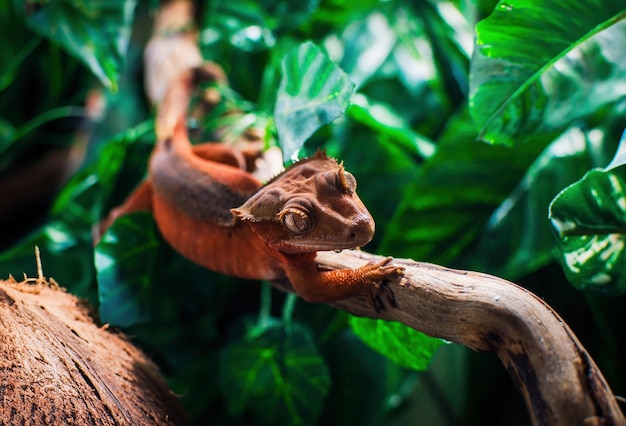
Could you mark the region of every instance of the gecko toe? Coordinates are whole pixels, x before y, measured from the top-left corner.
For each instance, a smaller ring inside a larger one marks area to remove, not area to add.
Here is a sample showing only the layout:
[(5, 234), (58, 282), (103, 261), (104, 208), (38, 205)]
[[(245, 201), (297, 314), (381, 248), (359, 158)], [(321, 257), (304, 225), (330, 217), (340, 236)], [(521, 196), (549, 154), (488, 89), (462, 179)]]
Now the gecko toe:
[(393, 290), (383, 281), (379, 285), (375, 286), (376, 290), (371, 292), (369, 296), (370, 304), (376, 313), (379, 313), (387, 308), (385, 307), (397, 308), (397, 302)]
[(381, 289), (380, 297), (385, 299), (386, 304), (393, 308), (397, 308), (398, 307), (394, 291), (385, 283), (382, 284)]
[(385, 307), (379, 295), (375, 295), (373, 299), (373, 306), (376, 313), (379, 313), (384, 310)]

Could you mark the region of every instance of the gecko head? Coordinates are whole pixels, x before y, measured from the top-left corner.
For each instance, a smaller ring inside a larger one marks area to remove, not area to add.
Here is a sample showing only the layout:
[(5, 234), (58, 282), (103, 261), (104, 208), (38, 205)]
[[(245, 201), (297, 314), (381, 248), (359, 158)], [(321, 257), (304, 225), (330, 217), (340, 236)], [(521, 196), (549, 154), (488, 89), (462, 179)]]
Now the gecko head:
[(356, 193), (356, 179), (342, 166), (323, 152), (319, 152), (314, 156), (296, 163), (270, 181), (241, 206), (231, 210), (235, 216), (245, 222), (273, 248), (286, 253), (295, 253), (345, 249), (360, 247), (368, 243), (374, 236), (374, 220)]

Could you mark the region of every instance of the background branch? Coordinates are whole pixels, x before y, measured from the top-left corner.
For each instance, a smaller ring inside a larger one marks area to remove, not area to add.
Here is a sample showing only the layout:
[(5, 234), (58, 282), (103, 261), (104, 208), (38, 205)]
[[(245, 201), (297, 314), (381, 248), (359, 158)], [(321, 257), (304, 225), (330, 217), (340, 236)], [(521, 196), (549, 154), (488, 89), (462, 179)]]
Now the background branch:
[[(534, 294), (515, 284), (491, 275), (450, 269), (407, 259), (395, 259), (394, 263), (405, 267), (406, 273), (402, 279), (389, 284), (389, 288), (394, 292), (398, 308), (387, 307), (377, 314), (367, 301), (356, 297), (333, 303), (335, 307), (357, 315), (399, 322), (430, 335), (461, 344), (474, 350), (494, 352), (502, 362), (523, 396), (534, 425), (571, 425), (580, 424), (625, 425), (626, 421), (611, 390), (592, 359), (571, 330), (553, 309)], [(317, 262), (321, 269), (355, 268), (365, 263), (380, 260), (382, 257), (361, 251), (345, 251), (341, 253), (318, 252)], [(281, 290), (292, 291), (287, 280), (272, 283)]]

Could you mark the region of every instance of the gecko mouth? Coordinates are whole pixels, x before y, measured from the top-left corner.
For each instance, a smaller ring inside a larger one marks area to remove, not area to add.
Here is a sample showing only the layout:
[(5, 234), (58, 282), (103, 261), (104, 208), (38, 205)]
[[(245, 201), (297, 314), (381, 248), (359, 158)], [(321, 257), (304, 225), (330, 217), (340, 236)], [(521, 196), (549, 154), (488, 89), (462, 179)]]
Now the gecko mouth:
[(343, 244), (335, 244), (325, 241), (293, 241), (288, 242), (282, 241), (279, 243), (275, 244), (275, 248), (281, 251), (288, 253), (327, 251), (340, 251), (346, 249), (352, 249), (359, 248), (362, 244), (349, 245)]

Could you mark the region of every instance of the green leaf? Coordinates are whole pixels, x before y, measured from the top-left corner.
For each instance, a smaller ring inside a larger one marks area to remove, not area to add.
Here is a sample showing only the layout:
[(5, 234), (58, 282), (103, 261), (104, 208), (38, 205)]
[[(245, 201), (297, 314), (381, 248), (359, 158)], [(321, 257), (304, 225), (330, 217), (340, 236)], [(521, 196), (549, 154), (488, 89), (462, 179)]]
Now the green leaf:
[(215, 43), (218, 39), (223, 39), (236, 48), (249, 52), (268, 49), (275, 45), (277, 36), (296, 27), (308, 19), (317, 8), (320, 0), (305, 0), (296, 2), (287, 0), (264, 0), (260, 1), (242, 0), (219, 0), (210, 2), (207, 7), (204, 43)]
[(332, 62), (312, 42), (305, 42), (294, 51), (286, 55), (282, 62), (283, 77), (280, 84), (274, 113), (279, 140), (286, 159), (295, 159), (298, 151), (309, 137), (323, 125), (328, 124), (342, 115), (350, 104), (350, 99), (354, 86), (343, 71)]
[[(423, 1), (419, 2), (408, 2), (412, 6), (414, 17), (421, 21), (423, 37), (427, 39), (432, 51), (433, 61), (431, 65), (424, 57), (419, 69), (423, 70), (434, 66), (434, 76), (442, 87), (432, 87), (438, 91), (445, 90), (448, 100), (454, 105), (444, 105), (451, 109), (467, 98), (469, 75), (468, 76), (469, 60), (474, 47), (474, 27), (463, 16), (460, 10), (445, 2), (435, 2)], [(428, 50), (416, 40), (409, 44), (408, 49), (424, 53)], [(414, 74), (415, 70), (405, 69), (403, 74), (408, 75)]]
[[(151, 147), (154, 139), (153, 130), (153, 122), (149, 121), (130, 129), (97, 148), (97, 158), (73, 176), (63, 188), (54, 201), (51, 211), (51, 217), (71, 227), (76, 234), (89, 241), (92, 237), (92, 225), (99, 222), (103, 214), (104, 204), (111, 196), (119, 180), (131, 180), (123, 171), (128, 151), (134, 146), (149, 143)], [(142, 164), (145, 164), (146, 158), (141, 158)]]
[(118, 218), (102, 237), (95, 250), (95, 265), (97, 273), (99, 298), (100, 302), (100, 317), (103, 322), (122, 327), (148, 321), (150, 317), (146, 304), (141, 303), (151, 291), (152, 272), (156, 264), (159, 245), (156, 235), (156, 228), (152, 217), (147, 213), (135, 213)]
[(492, 212), (513, 189), (545, 145), (541, 140), (519, 146), (514, 149), (476, 142), (476, 131), (465, 108), (458, 116), (450, 120), (438, 143), (438, 151), (421, 166), (417, 175), (408, 185), (378, 249), (380, 253), (449, 265), (474, 239)]
[(491, 215), (477, 240), (470, 246), (461, 262), (461, 268), (482, 271), (512, 280), (516, 280), (544, 266), (554, 259), (554, 239), (545, 215), (552, 198), (566, 186), (580, 178), (593, 165), (592, 158), (603, 144), (603, 140), (592, 140), (578, 128), (572, 128), (548, 146), (528, 169), (515, 188)]
[(311, 24), (319, 26), (319, 28), (314, 28), (314, 33), (318, 34), (324, 31), (322, 34), (327, 34), (336, 29), (342, 30), (346, 25), (352, 21), (359, 20), (365, 15), (380, 8), (385, 5), (378, 0), (363, 0), (358, 2), (342, 0), (324, 0), (320, 5), (314, 16)]
[(479, 129), (479, 136), (490, 142), (511, 145), (531, 134), (559, 132), (570, 125), (572, 121), (590, 116), (600, 108), (618, 101), (626, 96), (626, 88), (622, 83), (626, 77), (626, 59), (622, 47), (626, 42), (626, 13), (623, 0), (563, 0), (546, 2), (534, 0), (500, 1), (492, 16), (478, 23), (475, 52), (471, 62), (470, 95), (471, 114)]
[(229, 411), (236, 415), (242, 414), (248, 408), (268, 424), (292, 424), (315, 425), (322, 409), (324, 399), (330, 387), (330, 378), (325, 364), (316, 348), (311, 335), (307, 330), (296, 325), (284, 326), (279, 324), (268, 327), (259, 333), (249, 333), (246, 337), (233, 342), (222, 349), (219, 366), (219, 386), (228, 403)]
[(626, 132), (622, 137), (618, 151), (608, 168), (591, 170), (579, 181), (564, 189), (551, 203), (549, 213), (550, 221), (556, 236), (562, 265), (569, 281), (577, 288), (583, 290), (589, 289), (612, 294), (622, 294), (626, 292), (626, 250), (626, 168), (624, 152), (626, 148)]
[[(413, 131), (435, 138), (462, 97), (456, 85), (460, 83), (466, 93), (468, 60), (450, 40), (453, 32), (435, 11), (424, 2), (413, 2), (409, 4), (383, 3), (364, 18), (352, 21), (342, 32), (340, 38), (330, 37), (323, 41), (331, 59), (337, 62), (357, 85), (359, 93), (365, 95), (374, 103), (379, 102), (389, 105), (399, 117), (411, 124)], [(447, 70), (439, 74), (438, 69)]]
[[(19, 68), (27, 57), (34, 51), (41, 41), (41, 38), (33, 35), (17, 52), (3, 52), (6, 57), (4, 58), (6, 65), (0, 72), (0, 92), (13, 83), (18, 73)], [(14, 53), (13, 57), (9, 54)]]
[[(101, 218), (104, 203), (112, 194), (120, 175), (125, 182), (132, 179), (122, 172), (127, 150), (131, 147), (148, 143), (151, 147), (154, 139), (152, 121), (130, 129), (97, 149), (97, 160), (88, 165), (70, 179), (60, 192), (53, 204), (50, 214), (50, 221), (14, 246), (0, 255), (0, 276), (10, 274), (20, 278), (24, 272), (31, 276), (35, 276), (36, 272), (33, 256), (34, 245), (39, 246), (45, 275), (53, 278), (62, 286), (75, 294), (89, 299), (95, 307), (98, 303), (93, 256), (92, 228)], [(140, 164), (146, 165), (143, 156)]]
[(622, 134), (620, 142), (616, 151), (613, 158), (606, 168), (606, 170), (611, 170), (626, 165), (626, 132)]
[(126, 52), (131, 33), (131, 29), (136, 0), (119, 0), (115, 1), (97, 0), (57, 0), (42, 3), (38, 1), (36, 6), (30, 5), (35, 12), (28, 16), (27, 21), (28, 26), (38, 34), (59, 44), (71, 54), (86, 65), (101, 81), (104, 85), (113, 90), (117, 90), (118, 79), (125, 62)]
[(343, 43), (341, 60), (339, 65), (350, 77), (357, 87), (361, 86), (379, 70), (381, 66), (389, 56), (397, 42), (397, 37), (385, 16), (379, 12), (374, 12), (364, 19), (352, 21), (342, 34)]
[(33, 52), (41, 42), (41, 37), (34, 34), (26, 27), (23, 15), (20, 11), (23, 7), (23, 1), (13, 0), (13, 2), (9, 1), (2, 2), (0, 6), (0, 38), (3, 42), (3, 47), (0, 51), (0, 63), (3, 64), (0, 74), (0, 91), (7, 89), (25, 71), (22, 67), (20, 74), (20, 69), (27, 59)]
[[(48, 110), (31, 119), (27, 122), (23, 123), (20, 127), (16, 129), (14, 134), (12, 135), (12, 139), (16, 140), (23, 137), (27, 134), (32, 132), (49, 122), (63, 118), (73, 117), (78, 118), (86, 118), (87, 114), (83, 108), (72, 106), (67, 106), (65, 107), (60, 107)], [(0, 156), (6, 150), (6, 146), (0, 146)]]
[(353, 102), (348, 111), (349, 116), (359, 122), (378, 132), (380, 137), (396, 143), (406, 150), (411, 155), (415, 155), (424, 158), (429, 158), (435, 151), (435, 144), (427, 138), (413, 131), (411, 127), (404, 118), (399, 115), (384, 103), (372, 102), (365, 96), (361, 94), (356, 94), (353, 98)]
[(147, 352), (151, 354), (168, 377), (168, 381), (176, 393), (182, 396), (181, 400), (192, 417), (199, 412), (211, 410), (210, 398), (217, 398), (217, 360), (218, 350), (223, 344), (223, 324), (229, 322), (232, 317), (222, 317), (225, 308), (238, 316), (242, 315), (242, 306), (240, 298), (231, 299), (230, 295), (242, 288), (247, 289), (245, 296), (253, 301), (258, 289), (248, 283), (238, 287), (236, 280), (215, 274), (185, 259), (161, 242), (158, 260), (153, 270), (150, 286), (151, 291), (131, 295), (135, 304), (149, 315), (145, 322), (127, 327), (123, 330)]
[(418, 371), (423, 371), (427, 369), (435, 352), (445, 342), (440, 339), (430, 337), (406, 326), (401, 323), (350, 316), (350, 325), (353, 331), (371, 348), (403, 367)]

